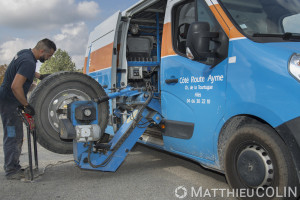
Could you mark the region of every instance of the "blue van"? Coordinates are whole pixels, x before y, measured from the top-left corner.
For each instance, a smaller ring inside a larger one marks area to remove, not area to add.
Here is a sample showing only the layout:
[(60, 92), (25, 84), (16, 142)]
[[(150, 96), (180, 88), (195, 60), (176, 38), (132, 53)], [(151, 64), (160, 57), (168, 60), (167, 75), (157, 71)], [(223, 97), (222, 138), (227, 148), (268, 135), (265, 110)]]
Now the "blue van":
[[(278, 188), (279, 193), (283, 193), (286, 187), (296, 188), (299, 196), (300, 164), (300, 0), (159, 0), (143, 0), (124, 11), (116, 13), (96, 27), (90, 35), (86, 53), (84, 71), (88, 76), (65, 72), (51, 75), (39, 85), (31, 102), (37, 110), (37, 126), (40, 143), (48, 149), (58, 153), (70, 153), (73, 149), (72, 140), (62, 140), (59, 136), (59, 120), (67, 115), (62, 111), (69, 103), (79, 100), (90, 100), (101, 95), (109, 94), (130, 87), (143, 94), (149, 90), (153, 91), (157, 111), (163, 119), (159, 124), (151, 123), (139, 138), (138, 142), (182, 156), (198, 162), (205, 167), (224, 173), (230, 186), (238, 189), (245, 188), (264, 193), (268, 187)], [(110, 100), (106, 107), (100, 104), (99, 123), (104, 136), (115, 134), (133, 111), (139, 98), (133, 99), (132, 95), (124, 95)], [(48, 84), (55, 79), (55, 83)]]

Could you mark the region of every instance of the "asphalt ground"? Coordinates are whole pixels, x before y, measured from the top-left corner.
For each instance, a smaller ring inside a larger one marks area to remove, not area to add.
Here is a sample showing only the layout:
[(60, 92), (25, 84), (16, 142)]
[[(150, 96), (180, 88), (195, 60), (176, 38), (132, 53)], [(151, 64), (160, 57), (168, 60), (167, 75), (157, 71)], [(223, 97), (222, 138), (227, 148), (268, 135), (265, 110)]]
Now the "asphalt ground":
[[(84, 199), (95, 200), (113, 200), (124, 199), (128, 200), (159, 199), (165, 200), (172, 199), (233, 199), (231, 194), (225, 194), (229, 188), (224, 175), (205, 169), (195, 162), (164, 152), (138, 144), (133, 149), (129, 154), (126, 160), (116, 172), (104, 172), (83, 170), (77, 167), (73, 160), (73, 155), (61, 155), (50, 152), (38, 145), (39, 161), (39, 168), (41, 175), (32, 182), (21, 180), (6, 180), (3, 168), (4, 161), (3, 148), (3, 142), (0, 138), (0, 200), (80, 200)], [(28, 154), (26, 132), (24, 128), (24, 141), (22, 154), (20, 159), (23, 167), (28, 166)], [(3, 137), (3, 133), (2, 124), (0, 124), (0, 137)]]

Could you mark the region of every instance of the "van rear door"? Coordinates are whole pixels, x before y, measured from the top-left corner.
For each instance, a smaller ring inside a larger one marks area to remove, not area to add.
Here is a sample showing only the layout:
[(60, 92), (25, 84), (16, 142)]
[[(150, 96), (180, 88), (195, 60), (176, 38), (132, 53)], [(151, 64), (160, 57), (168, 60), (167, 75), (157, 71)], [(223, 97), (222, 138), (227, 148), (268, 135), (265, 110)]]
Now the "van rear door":
[[(107, 93), (111, 91), (109, 90), (116, 87), (117, 56), (118, 32), (121, 16), (121, 12), (119, 11), (100, 24), (90, 33), (87, 50), (86, 51), (85, 63), (84, 72), (96, 80), (100, 83)], [(110, 108), (115, 107), (115, 102), (110, 100)], [(112, 133), (112, 127), (108, 125), (107, 133)]]
[[(109, 87), (114, 87), (116, 80), (116, 72), (117, 55), (116, 54), (118, 30), (121, 15), (120, 10), (96, 27), (90, 34), (88, 45), (86, 53), (85, 72), (97, 80), (104, 88)], [(104, 70), (108, 70), (109, 73), (104, 72)]]

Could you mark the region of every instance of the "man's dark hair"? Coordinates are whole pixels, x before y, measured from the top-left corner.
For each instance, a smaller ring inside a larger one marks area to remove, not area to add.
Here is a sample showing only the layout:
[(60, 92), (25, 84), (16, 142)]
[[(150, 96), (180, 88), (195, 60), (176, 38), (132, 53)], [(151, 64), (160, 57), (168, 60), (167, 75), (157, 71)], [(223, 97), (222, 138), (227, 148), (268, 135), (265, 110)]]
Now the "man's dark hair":
[(43, 49), (49, 51), (52, 49), (55, 51), (56, 51), (56, 46), (54, 42), (46, 38), (44, 39), (39, 41), (35, 47), (37, 49)]

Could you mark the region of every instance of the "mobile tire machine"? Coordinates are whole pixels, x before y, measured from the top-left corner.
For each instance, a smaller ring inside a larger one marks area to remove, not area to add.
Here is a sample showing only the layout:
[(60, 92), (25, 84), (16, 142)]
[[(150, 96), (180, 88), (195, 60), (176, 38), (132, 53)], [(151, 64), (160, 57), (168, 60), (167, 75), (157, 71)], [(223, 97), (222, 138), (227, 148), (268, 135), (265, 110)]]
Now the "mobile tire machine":
[[(149, 88), (144, 90), (137, 90), (131, 87), (128, 87), (119, 91), (91, 101), (75, 101), (67, 105), (67, 119), (60, 119), (60, 137), (63, 139), (73, 139), (73, 153), (75, 162), (80, 168), (93, 170), (108, 171), (115, 172), (122, 163), (137, 141), (151, 123), (160, 124), (162, 117), (160, 113), (160, 104), (158, 98), (153, 98), (154, 94)], [(113, 137), (108, 143), (100, 143), (98, 142), (102, 136), (101, 133), (101, 128), (98, 124), (98, 104), (117, 97), (121, 97), (123, 96), (130, 97), (136, 106), (136, 107), (128, 116), (127, 120), (125, 120)]]

